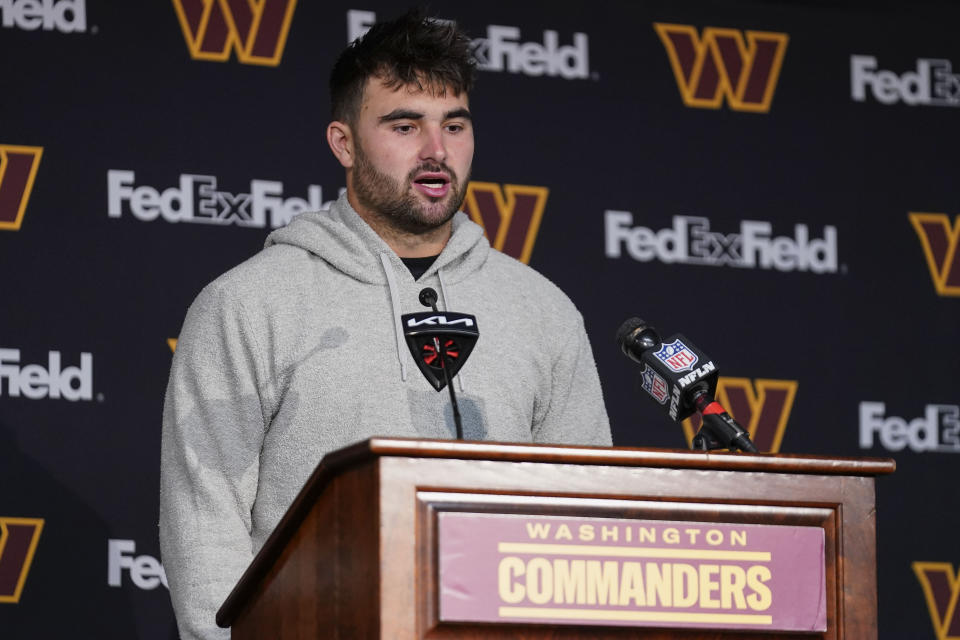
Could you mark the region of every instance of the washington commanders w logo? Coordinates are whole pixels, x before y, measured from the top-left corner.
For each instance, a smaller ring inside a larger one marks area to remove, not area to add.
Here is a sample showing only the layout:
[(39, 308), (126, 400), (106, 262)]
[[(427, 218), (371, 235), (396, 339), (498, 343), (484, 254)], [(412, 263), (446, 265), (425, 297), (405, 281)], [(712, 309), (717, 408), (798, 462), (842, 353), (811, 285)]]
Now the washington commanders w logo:
[(719, 109), (725, 97), (731, 109), (749, 112), (768, 112), (770, 107), (789, 38), (787, 34), (761, 31), (746, 31), (746, 43), (741, 32), (733, 29), (706, 27), (700, 37), (691, 25), (654, 23), (654, 27), (666, 49), (684, 104), (690, 107)]
[(182, 30), (193, 59), (224, 62), (229, 58), (231, 50), (235, 50), (238, 60), (243, 63), (270, 66), (278, 66), (282, 55), (297, 0), (173, 0)]
[(940, 213), (910, 213), (909, 218), (921, 242), (936, 290), (940, 296), (960, 296), (960, 252), (957, 247), (960, 243), (960, 216), (956, 217), (952, 228), (947, 215)]
[(19, 601), (44, 523), (44, 519), (0, 517), (0, 603), (15, 603)]
[(20, 228), (34, 182), (42, 153), (42, 147), (0, 145), (0, 230), (16, 230)]
[[(797, 381), (787, 380), (757, 379), (752, 382), (746, 378), (719, 377), (715, 398), (746, 430), (759, 451), (774, 453), (779, 452), (782, 440), (798, 387)], [(683, 421), (682, 425), (689, 446), (702, 423), (698, 414)]]
[(500, 184), (483, 182), (469, 182), (463, 206), (464, 211), (469, 214), (472, 220), (483, 227), (492, 246), (524, 263), (528, 264), (539, 228), (549, 191), (547, 187), (505, 184), (501, 190)]
[(951, 564), (940, 562), (914, 562), (912, 566), (923, 590), (928, 608), (937, 636), (937, 640), (955, 640), (960, 638), (960, 582), (960, 575), (956, 574)]

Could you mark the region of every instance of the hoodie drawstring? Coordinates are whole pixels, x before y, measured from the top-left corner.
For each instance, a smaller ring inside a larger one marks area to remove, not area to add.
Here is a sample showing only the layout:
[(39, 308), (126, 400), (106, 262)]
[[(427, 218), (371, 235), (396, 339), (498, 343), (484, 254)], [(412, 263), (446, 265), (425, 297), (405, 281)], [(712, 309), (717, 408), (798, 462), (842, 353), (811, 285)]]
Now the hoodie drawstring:
[[(449, 311), (452, 306), (452, 302), (448, 293), (448, 289), (445, 285), (442, 271), (438, 268), (437, 275), (440, 284), (441, 296), (443, 297), (444, 307), (445, 310)], [(455, 378), (459, 387), (459, 392), (464, 392), (463, 372), (458, 372)]]
[(401, 310), (398, 290), (395, 279), (395, 275), (388, 256), (386, 253), (381, 253), (380, 258), (388, 284), (394, 320), (394, 326), (397, 354), (398, 361), (400, 365), (401, 375), (401, 380), (405, 382), (407, 377), (406, 364), (404, 354), (405, 344), (401, 322), (400, 311)]

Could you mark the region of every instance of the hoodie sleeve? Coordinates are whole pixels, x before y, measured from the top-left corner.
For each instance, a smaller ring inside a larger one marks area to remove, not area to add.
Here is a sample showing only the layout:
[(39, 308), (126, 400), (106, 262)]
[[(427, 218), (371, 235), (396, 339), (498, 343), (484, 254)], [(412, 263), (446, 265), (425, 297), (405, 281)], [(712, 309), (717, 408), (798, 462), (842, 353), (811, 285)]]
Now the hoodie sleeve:
[(606, 412), (599, 379), (590, 344), (584, 326), (582, 316), (577, 312), (575, 321), (570, 323), (566, 339), (558, 342), (560, 349), (553, 366), (548, 407), (542, 419), (533, 425), (534, 442), (610, 446), (612, 442), (608, 417)]
[(185, 640), (228, 639), (230, 631), (216, 627), (215, 614), (252, 559), (251, 514), (258, 480), (259, 456), (265, 431), (264, 407), (259, 393), (262, 368), (258, 364), (258, 350), (239, 303), (212, 285), (203, 291), (189, 310), (175, 352), (165, 400), (161, 452), (160, 543), (163, 563), (181, 636)]

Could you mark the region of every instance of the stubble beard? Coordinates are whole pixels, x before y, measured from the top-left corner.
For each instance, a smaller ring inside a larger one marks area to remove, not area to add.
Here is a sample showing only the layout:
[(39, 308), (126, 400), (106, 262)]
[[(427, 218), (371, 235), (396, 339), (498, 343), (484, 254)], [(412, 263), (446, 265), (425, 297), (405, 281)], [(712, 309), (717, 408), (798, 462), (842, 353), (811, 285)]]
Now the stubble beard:
[[(419, 235), (433, 231), (445, 225), (460, 208), (464, 199), (468, 179), (461, 183), (458, 176), (444, 163), (426, 162), (411, 170), (403, 184), (374, 167), (362, 149), (362, 145), (358, 144), (355, 150), (355, 163), (353, 167), (353, 186), (358, 203), (385, 223), (405, 233)], [(424, 172), (442, 172), (450, 176), (450, 189), (444, 197), (432, 198), (416, 194), (410, 185), (417, 175)]]

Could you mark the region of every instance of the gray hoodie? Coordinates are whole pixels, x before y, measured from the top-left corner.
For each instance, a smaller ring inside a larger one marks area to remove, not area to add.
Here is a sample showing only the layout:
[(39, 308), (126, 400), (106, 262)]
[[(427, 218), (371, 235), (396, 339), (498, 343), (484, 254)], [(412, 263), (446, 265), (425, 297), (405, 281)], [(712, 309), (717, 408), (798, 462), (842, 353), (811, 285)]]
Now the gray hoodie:
[(461, 212), (454, 216), (452, 237), (432, 267), (416, 282), (396, 254), (357, 214), (343, 195), (327, 212), (305, 213), (269, 236), (264, 250), (208, 285), (189, 309), (176, 349), (165, 400), (161, 460), (160, 539), (162, 557), (182, 638), (229, 638), (229, 631), (215, 627), (215, 613), (325, 453), (376, 435), (453, 439), (455, 432), (448, 393), (437, 393), (416, 367), (403, 338), (399, 315), (425, 310), (417, 298), (426, 285), (440, 291), (439, 309), (474, 314), (481, 337), (455, 380), (465, 439), (610, 445), (611, 438), (597, 373), (581, 315), (557, 287), (532, 269), (491, 248), (480, 227)]

